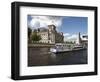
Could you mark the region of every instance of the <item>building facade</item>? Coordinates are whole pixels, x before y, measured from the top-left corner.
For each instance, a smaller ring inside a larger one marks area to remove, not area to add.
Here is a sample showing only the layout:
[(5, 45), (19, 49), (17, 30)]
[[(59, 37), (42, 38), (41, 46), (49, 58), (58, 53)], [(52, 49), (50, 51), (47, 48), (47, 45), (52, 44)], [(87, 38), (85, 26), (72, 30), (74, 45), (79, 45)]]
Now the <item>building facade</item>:
[(80, 32), (79, 32), (76, 42), (76, 44), (81, 45), (85, 47), (89, 46), (88, 45), (88, 36), (87, 35), (83, 35), (81, 38)]
[(56, 27), (55, 25), (48, 25), (48, 29), (44, 28), (38, 28), (37, 31), (37, 35), (40, 35), (41, 39), (39, 42), (42, 43), (47, 43), (52, 44), (59, 43), (63, 43), (64, 41), (64, 37), (62, 32), (57, 32)]
[(79, 32), (77, 37), (76, 44), (80, 45), (82, 40), (81, 39), (80, 32)]

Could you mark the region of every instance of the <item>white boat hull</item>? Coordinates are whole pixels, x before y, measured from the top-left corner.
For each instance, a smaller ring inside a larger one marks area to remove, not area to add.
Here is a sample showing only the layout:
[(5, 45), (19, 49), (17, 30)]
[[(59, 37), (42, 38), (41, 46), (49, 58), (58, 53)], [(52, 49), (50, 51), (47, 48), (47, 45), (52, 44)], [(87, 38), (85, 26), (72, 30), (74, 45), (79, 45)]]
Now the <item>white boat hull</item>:
[(50, 52), (55, 53), (61, 53), (65, 52), (74, 51), (86, 49), (87, 48), (80, 48), (76, 49), (66, 49), (60, 50), (54, 49), (50, 49)]

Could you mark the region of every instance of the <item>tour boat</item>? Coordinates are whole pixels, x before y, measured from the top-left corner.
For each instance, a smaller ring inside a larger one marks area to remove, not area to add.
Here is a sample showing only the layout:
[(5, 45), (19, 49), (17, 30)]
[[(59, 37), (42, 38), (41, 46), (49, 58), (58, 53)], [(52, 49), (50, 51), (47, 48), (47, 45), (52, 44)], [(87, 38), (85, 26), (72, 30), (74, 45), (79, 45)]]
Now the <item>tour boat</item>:
[(73, 51), (85, 49), (85, 48), (80, 45), (76, 45), (66, 44), (59, 43), (54, 45), (56, 46), (52, 48), (50, 48), (50, 52), (56, 53), (60, 53), (64, 52)]

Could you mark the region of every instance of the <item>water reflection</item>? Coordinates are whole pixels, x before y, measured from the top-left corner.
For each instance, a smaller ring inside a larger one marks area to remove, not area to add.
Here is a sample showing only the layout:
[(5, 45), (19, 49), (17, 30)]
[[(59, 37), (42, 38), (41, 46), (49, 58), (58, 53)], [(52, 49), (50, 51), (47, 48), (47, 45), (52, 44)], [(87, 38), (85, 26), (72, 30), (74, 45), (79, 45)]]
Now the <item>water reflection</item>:
[(36, 48), (30, 47), (32, 48), (28, 48), (28, 66), (40, 66), (55, 65), (64, 65), (79, 64), (87, 64), (87, 50), (82, 50), (71, 52), (61, 53), (55, 54), (50, 52), (49, 49), (50, 48)]

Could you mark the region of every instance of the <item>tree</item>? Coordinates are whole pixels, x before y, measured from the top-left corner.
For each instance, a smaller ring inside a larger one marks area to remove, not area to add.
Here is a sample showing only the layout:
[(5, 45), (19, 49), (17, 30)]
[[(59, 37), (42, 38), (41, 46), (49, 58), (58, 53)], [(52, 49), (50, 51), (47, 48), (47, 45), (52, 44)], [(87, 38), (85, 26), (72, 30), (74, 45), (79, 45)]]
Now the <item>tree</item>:
[(31, 38), (33, 42), (36, 42), (41, 40), (41, 36), (36, 34), (38, 33), (37, 32), (33, 32), (32, 37)]
[(30, 36), (32, 31), (28, 26), (28, 38), (30, 41)]

